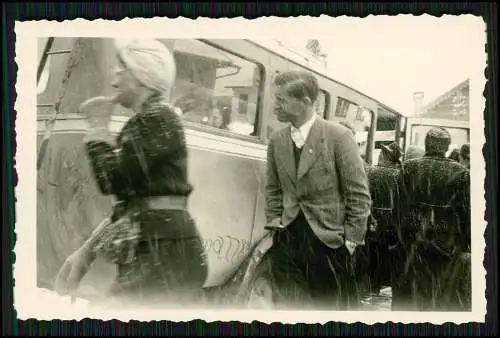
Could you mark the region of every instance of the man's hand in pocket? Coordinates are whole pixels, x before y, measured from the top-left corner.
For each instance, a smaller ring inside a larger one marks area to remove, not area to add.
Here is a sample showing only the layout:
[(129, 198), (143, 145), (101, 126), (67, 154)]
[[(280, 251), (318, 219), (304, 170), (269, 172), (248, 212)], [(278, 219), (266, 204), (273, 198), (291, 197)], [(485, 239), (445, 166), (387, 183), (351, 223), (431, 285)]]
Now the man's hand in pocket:
[(282, 225), (280, 220), (279, 218), (275, 218), (265, 226), (265, 229), (268, 230), (281, 230), (286, 228), (286, 227)]
[(356, 244), (347, 240), (345, 240), (345, 245), (351, 256), (352, 255), (353, 255), (357, 246)]

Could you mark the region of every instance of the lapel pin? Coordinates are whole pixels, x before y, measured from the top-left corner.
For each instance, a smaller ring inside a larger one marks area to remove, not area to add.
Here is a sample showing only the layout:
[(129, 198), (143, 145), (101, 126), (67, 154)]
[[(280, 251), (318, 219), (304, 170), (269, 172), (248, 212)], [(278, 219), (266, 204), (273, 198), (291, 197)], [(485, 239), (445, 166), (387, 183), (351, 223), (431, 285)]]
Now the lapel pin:
[(309, 149), (309, 153), (312, 154), (313, 152), (313, 150), (311, 149)]

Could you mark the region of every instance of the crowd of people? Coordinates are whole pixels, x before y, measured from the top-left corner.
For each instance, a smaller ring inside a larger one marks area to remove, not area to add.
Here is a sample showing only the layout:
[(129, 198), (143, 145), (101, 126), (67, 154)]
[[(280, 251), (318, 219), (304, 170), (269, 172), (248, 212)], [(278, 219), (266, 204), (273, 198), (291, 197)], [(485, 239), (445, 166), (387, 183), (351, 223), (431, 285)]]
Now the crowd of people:
[(446, 157), (451, 140), (450, 134), (443, 128), (434, 128), (428, 132), (425, 141), (425, 149), (410, 147), (404, 155), (396, 142), (382, 148), (378, 165), (368, 167), (367, 171), (372, 201), (370, 227), (365, 255), (368, 259), (370, 286), (377, 292), (383, 285), (392, 287), (392, 308), (396, 310), (414, 309), (421, 310), (470, 310), (470, 239), (471, 224), (470, 202), (469, 145), (464, 143), (459, 152), (460, 158)]
[[(317, 307), (332, 309), (355, 309), (359, 304), (359, 281), (366, 276), (375, 290), (387, 284), (392, 287), (393, 309), (444, 310), (468, 309), (471, 294), (467, 292), (467, 256), (470, 251), (470, 224), (468, 147), (462, 147), (458, 162), (445, 156), (451, 141), (446, 129), (436, 128), (427, 133), (424, 150), (410, 148), (404, 156), (396, 143), (383, 147), (377, 166), (369, 166), (363, 160), (352, 131), (337, 123), (331, 123), (314, 114), (314, 105), (319, 93), (318, 81), (311, 72), (286, 70), (274, 79), (276, 87), (274, 113), (279, 121), (290, 125), (273, 134), (268, 145), (266, 199), (267, 228), (274, 230), (274, 243), (267, 255), (274, 287), (275, 302), (303, 306), (305, 296)], [(162, 95), (172, 86), (175, 76), (175, 65), (172, 54), (156, 40), (134, 40), (117, 46), (117, 70), (113, 85), (117, 93), (113, 98), (94, 98), (82, 104), (81, 111), (89, 116), (100, 116), (100, 122), (88, 131), (84, 142), (97, 183), (104, 194), (114, 195), (118, 201), (112, 216), (99, 225), (85, 244), (66, 260), (57, 278), (56, 289), (61, 293), (73, 292), (99, 253), (118, 266), (118, 276), (110, 295), (123, 299), (158, 303), (169, 301), (185, 303), (198, 297), (207, 274), (206, 264), (200, 235), (187, 207), (187, 200), (192, 190), (187, 178), (187, 151), (181, 118)], [(115, 103), (136, 111), (116, 138), (109, 136), (106, 119)]]

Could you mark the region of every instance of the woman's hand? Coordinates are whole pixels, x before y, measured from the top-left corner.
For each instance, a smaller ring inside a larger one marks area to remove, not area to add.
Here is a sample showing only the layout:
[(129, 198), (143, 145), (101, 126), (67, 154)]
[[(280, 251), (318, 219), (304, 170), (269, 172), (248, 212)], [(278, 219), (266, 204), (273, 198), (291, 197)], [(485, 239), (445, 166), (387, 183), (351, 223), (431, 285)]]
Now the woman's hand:
[(84, 247), (82, 247), (68, 257), (61, 268), (56, 278), (55, 285), (55, 291), (61, 295), (67, 295), (76, 291), (82, 278), (83, 278), (88, 271), (95, 257), (95, 255)]
[(80, 105), (79, 110), (86, 118), (91, 128), (98, 128), (103, 127), (107, 128), (112, 114), (115, 106), (115, 104), (112, 98), (102, 96), (98, 96), (87, 100)]
[(84, 137), (83, 142), (86, 143), (92, 141), (105, 142), (112, 145), (115, 145), (115, 139), (114, 137), (109, 131), (106, 127), (102, 127), (98, 126), (100, 127), (95, 127), (88, 130)]

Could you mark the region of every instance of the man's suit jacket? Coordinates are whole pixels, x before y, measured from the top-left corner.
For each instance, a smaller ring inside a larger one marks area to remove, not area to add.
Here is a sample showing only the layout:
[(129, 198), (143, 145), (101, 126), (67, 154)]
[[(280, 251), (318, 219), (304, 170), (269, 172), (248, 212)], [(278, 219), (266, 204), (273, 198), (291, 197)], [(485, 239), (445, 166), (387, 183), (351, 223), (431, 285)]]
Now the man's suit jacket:
[(272, 135), (269, 143), (266, 191), (266, 215), (268, 223), (278, 218), (285, 227), (295, 219), (301, 209), (313, 232), (324, 244), (334, 249), (343, 246), (346, 240), (358, 244), (363, 244), (370, 212), (371, 200), (366, 172), (355, 140), (350, 130), (336, 123), (328, 122), (318, 117), (312, 126), (308, 137), (302, 151), (298, 169), (295, 164), (290, 127), (286, 127)]

